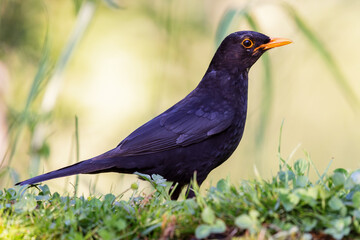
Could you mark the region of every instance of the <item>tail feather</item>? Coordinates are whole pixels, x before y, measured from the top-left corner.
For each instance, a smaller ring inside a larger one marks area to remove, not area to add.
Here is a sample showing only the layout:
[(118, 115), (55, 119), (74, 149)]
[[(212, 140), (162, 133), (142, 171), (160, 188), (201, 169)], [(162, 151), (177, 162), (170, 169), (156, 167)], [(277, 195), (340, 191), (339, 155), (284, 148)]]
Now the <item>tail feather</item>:
[(44, 181), (56, 178), (68, 176), (78, 174), (89, 174), (99, 172), (106, 172), (108, 168), (109, 169), (114, 169), (113, 162), (111, 161), (105, 161), (108, 159), (104, 159), (101, 161), (94, 161), (93, 159), (89, 159), (89, 160), (82, 161), (66, 167), (53, 171), (34, 177), (27, 180), (16, 183), (15, 185), (24, 185), (28, 184), (30, 185), (38, 183)]

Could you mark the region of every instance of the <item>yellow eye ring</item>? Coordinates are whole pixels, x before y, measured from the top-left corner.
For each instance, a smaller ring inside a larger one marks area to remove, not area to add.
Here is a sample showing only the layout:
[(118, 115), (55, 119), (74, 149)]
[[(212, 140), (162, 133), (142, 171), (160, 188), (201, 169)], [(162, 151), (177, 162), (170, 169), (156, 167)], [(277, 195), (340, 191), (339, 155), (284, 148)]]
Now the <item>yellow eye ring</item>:
[(254, 44), (253, 43), (250, 39), (246, 38), (248, 39), (244, 39), (241, 44), (242, 44), (242, 46), (246, 48), (250, 48), (253, 47)]

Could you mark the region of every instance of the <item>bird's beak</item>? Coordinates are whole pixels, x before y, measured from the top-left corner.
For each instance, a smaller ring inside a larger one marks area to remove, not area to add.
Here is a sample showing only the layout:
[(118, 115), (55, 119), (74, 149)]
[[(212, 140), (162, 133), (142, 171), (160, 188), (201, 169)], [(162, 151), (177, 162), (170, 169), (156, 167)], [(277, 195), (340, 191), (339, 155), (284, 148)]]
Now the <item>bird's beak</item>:
[(266, 50), (277, 47), (285, 45), (292, 43), (292, 41), (288, 39), (282, 38), (271, 38), (269, 42), (265, 44), (263, 44), (258, 47), (254, 49), (254, 53), (258, 51), (259, 49)]

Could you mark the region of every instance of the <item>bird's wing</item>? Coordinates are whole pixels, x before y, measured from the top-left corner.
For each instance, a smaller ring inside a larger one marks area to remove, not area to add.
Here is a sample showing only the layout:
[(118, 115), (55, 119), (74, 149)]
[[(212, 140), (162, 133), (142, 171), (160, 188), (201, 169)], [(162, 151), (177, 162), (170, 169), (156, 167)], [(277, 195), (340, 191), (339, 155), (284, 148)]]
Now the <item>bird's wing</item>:
[(214, 99), (206, 101), (206, 105), (195, 99), (184, 99), (165, 112), (138, 128), (120, 143), (113, 154), (119, 154), (125, 156), (132, 156), (159, 152), (200, 142), (227, 129), (230, 125), (233, 119), (234, 115), (233, 111), (227, 106), (210, 106), (209, 101), (215, 103)]

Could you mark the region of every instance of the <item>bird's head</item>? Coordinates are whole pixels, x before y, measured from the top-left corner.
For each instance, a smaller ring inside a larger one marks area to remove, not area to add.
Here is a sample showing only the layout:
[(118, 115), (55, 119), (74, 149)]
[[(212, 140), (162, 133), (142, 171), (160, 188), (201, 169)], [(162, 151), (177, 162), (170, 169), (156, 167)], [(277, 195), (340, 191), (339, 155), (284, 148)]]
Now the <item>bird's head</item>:
[(240, 32), (235, 32), (227, 36), (222, 42), (218, 48), (209, 67), (209, 70), (224, 70), (230, 72), (235, 72), (244, 71), (250, 68), (259, 58), (264, 52), (272, 48), (282, 46), (291, 43), (292, 41), (287, 39), (281, 38), (271, 38), (263, 34), (257, 32), (251, 31), (238, 31)]

